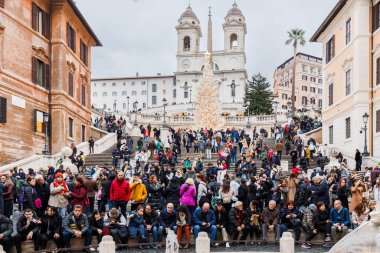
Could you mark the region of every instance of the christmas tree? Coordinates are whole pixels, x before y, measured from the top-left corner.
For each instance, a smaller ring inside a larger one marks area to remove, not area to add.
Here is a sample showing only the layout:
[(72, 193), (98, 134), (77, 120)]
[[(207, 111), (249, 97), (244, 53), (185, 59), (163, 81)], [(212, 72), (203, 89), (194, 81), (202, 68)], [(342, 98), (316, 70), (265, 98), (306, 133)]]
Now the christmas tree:
[(223, 128), (224, 124), (224, 119), (221, 115), (221, 108), (219, 98), (219, 89), (218, 84), (214, 77), (211, 60), (211, 55), (208, 51), (205, 55), (206, 60), (201, 81), (197, 92), (197, 99), (195, 119), (195, 127), (198, 129), (207, 127), (209, 129), (217, 130)]

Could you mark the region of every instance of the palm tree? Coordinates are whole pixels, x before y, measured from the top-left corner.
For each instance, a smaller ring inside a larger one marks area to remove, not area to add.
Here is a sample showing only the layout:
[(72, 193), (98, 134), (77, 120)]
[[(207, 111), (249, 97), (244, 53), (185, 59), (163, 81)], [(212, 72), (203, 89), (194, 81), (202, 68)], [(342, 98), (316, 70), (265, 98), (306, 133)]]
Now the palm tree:
[(292, 92), (292, 102), (291, 113), (292, 117), (295, 117), (295, 84), (296, 80), (295, 76), (296, 70), (296, 60), (297, 48), (298, 44), (302, 46), (304, 46), (306, 42), (305, 39), (304, 34), (305, 36), (305, 32), (304, 30), (295, 28), (288, 31), (288, 40), (284, 44), (288, 45), (292, 44), (294, 49), (293, 64), (293, 73)]

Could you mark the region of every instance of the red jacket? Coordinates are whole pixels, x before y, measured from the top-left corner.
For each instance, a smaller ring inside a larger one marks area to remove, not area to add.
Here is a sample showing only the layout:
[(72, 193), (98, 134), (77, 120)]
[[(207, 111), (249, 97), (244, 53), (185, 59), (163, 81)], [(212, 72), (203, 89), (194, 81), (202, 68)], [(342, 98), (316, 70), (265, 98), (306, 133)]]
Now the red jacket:
[(110, 190), (110, 201), (123, 201), (123, 200), (128, 202), (130, 200), (130, 196), (131, 192), (129, 183), (125, 180), (124, 179), (121, 183), (116, 179), (112, 182)]
[(73, 192), (71, 192), (71, 196), (72, 198), (71, 205), (73, 209), (75, 205), (81, 205), (82, 207), (83, 213), (85, 210), (87, 194), (87, 191), (84, 185), (76, 185)]

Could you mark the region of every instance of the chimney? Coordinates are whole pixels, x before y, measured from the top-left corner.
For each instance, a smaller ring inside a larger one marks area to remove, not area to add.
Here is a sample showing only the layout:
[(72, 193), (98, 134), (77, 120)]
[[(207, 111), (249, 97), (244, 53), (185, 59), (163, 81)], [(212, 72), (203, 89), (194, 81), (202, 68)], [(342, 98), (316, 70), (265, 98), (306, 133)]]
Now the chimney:
[(157, 76), (161, 76), (161, 73), (157, 73)]

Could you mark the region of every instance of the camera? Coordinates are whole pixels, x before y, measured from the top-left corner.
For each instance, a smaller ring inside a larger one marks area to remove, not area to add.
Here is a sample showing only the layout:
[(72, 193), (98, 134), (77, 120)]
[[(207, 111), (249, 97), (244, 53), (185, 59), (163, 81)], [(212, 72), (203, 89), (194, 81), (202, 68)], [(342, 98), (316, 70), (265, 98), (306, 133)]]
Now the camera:
[(38, 220), (34, 218), (30, 218), (30, 221), (34, 223), (37, 223), (38, 221)]

